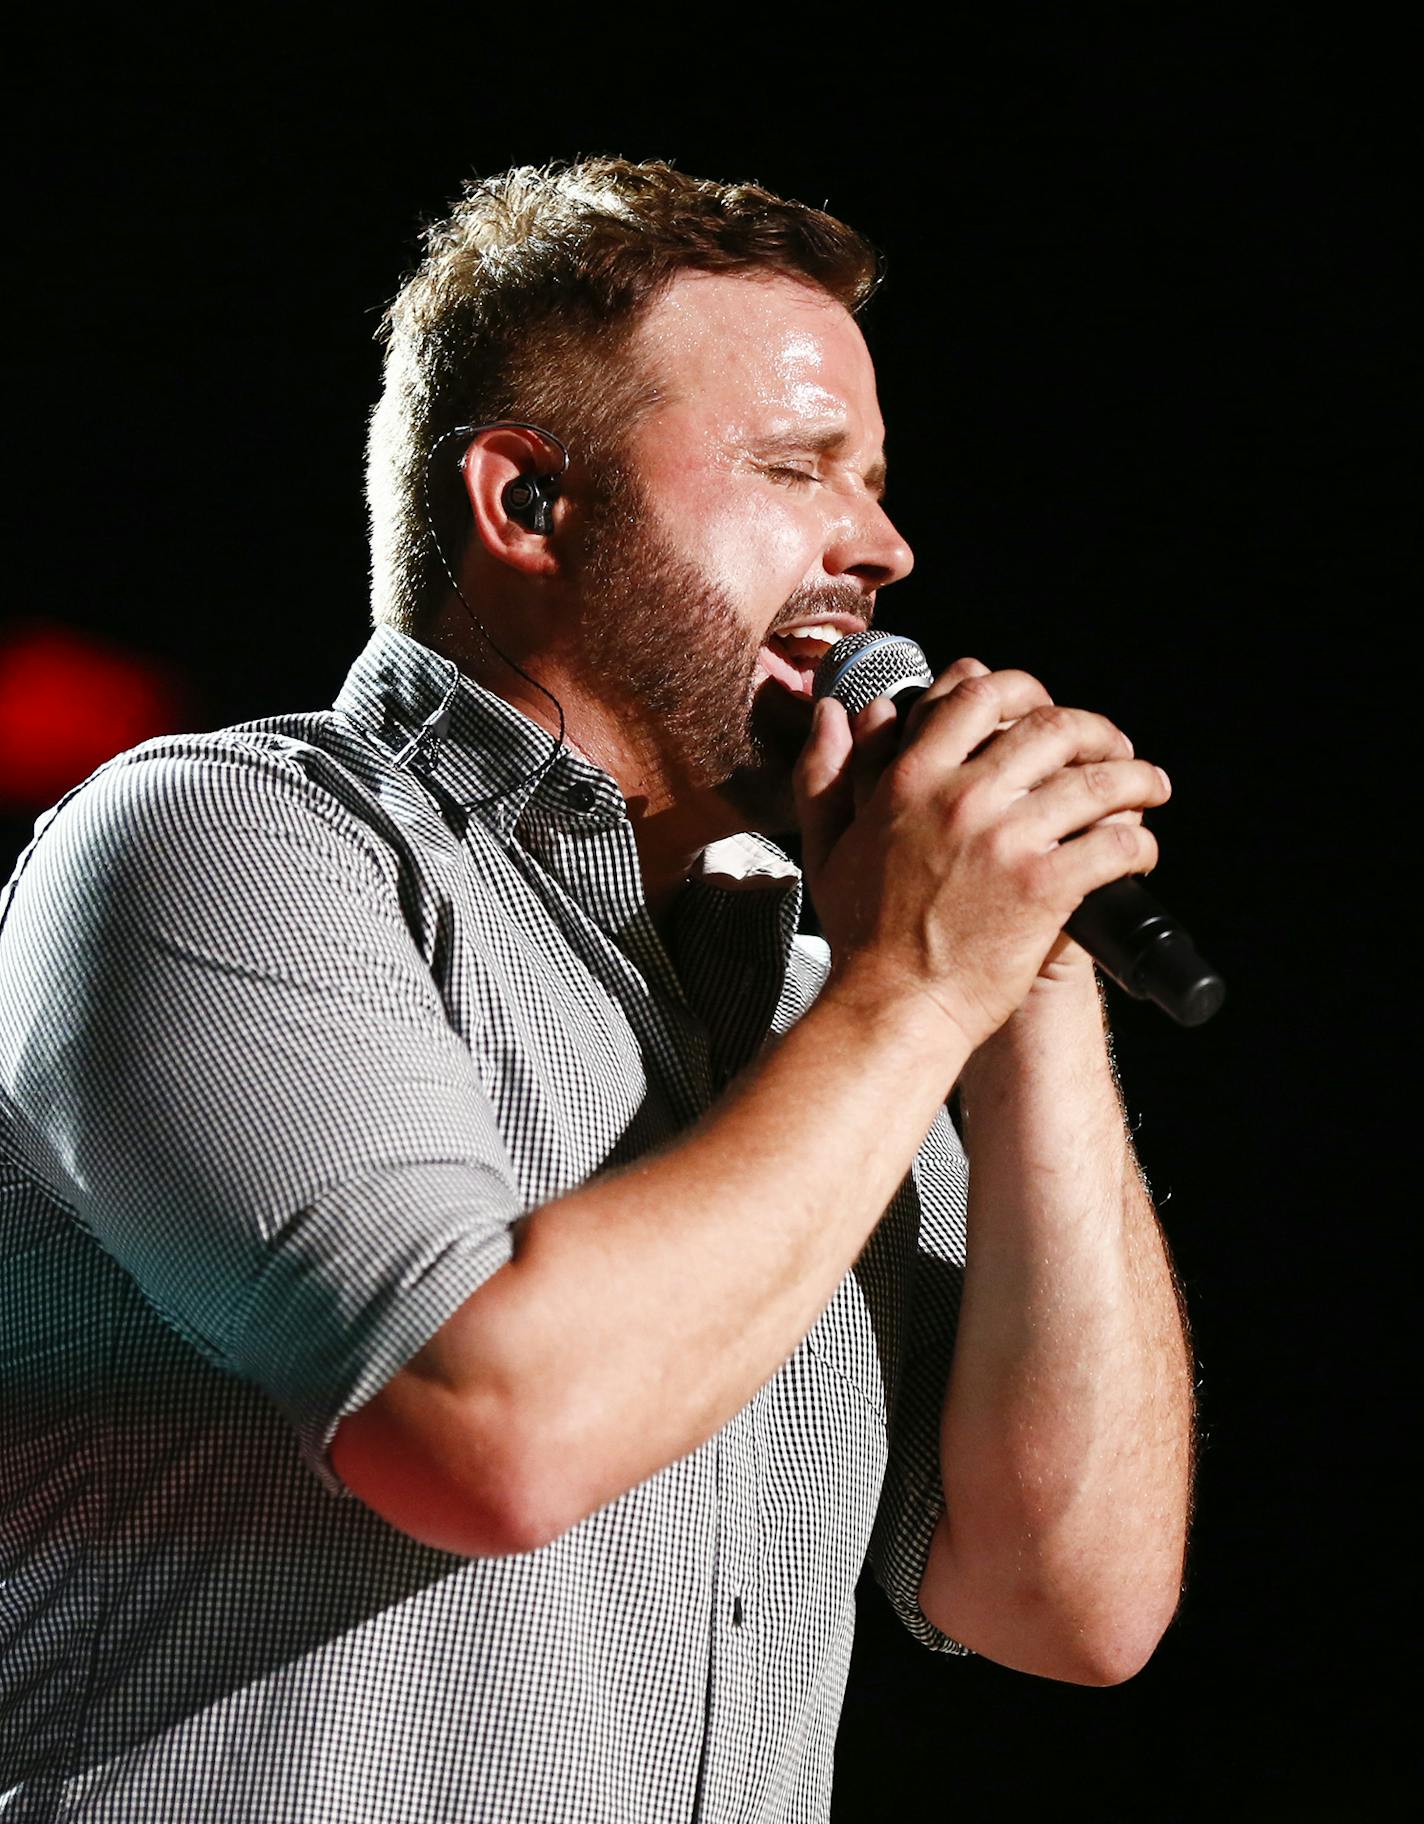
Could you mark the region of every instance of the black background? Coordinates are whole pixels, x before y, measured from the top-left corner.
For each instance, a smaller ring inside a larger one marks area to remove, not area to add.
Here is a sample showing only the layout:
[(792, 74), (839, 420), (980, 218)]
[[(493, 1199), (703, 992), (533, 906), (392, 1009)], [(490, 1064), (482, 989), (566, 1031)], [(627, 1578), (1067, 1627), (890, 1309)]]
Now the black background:
[(89, 17), (54, 8), (12, 82), (12, 246), (10, 612), (78, 627), (173, 667), (204, 726), (328, 701), (366, 632), (363, 424), (379, 383), (375, 323), (431, 219), (469, 174), (600, 150), (667, 158), (701, 175), (760, 181), (846, 216), (888, 253), (888, 279), (868, 322), (890, 434), (891, 510), (917, 550), (917, 571), (882, 611), (944, 663), (963, 652), (1036, 671), (1059, 699), (1104, 709), (1174, 778), (1156, 883), (1230, 980), (1231, 1001), (1210, 1027), (1186, 1033), (1132, 1003), (1116, 1005), (1122, 1073), (1195, 1319), (1204, 1430), (1190, 1582), (1180, 1620), (1141, 1676), (1113, 1691), (1076, 1690), (921, 1652), (867, 1591), (839, 1749), (837, 1824), (896, 1816), (1031, 1817), (1063, 1804), (1108, 1818), (1396, 1816), (1404, 1793), (1397, 1689), (1414, 1552), (1401, 1491), (1412, 1297), (1400, 1246), (1409, 1204), (1388, 1160), (1418, 972), (1403, 828), (1382, 810), (1412, 734), (1414, 684), (1403, 650), (1405, 149), (1392, 77), (1404, 54), (1355, 9), (1346, 22), (1292, 7), (948, 12), (933, 45), (898, 18), (687, 21), (685, 43), (665, 15), (580, 24), (556, 10), (406, 8), (366, 29), (344, 8), (148, 13), (96, 34)]

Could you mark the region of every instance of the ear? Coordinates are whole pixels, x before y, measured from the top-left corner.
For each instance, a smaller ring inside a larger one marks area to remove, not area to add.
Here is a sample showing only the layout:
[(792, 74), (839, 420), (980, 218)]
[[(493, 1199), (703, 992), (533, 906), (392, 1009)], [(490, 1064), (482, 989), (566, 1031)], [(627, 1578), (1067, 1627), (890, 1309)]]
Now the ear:
[(554, 499), (554, 531), (541, 534), (511, 515), (503, 497), (510, 484), (523, 477), (560, 475), (560, 458), (556, 449), (537, 433), (514, 426), (499, 425), (480, 432), (466, 449), (460, 464), (474, 536), (490, 557), (528, 576), (551, 576), (561, 568), (556, 546), (561, 499)]

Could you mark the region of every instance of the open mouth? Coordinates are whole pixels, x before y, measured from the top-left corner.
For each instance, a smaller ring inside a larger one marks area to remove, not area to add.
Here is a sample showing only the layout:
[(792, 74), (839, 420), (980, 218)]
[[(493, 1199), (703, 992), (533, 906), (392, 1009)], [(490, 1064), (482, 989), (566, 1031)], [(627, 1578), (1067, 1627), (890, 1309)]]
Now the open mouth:
[(863, 631), (864, 622), (848, 621), (845, 625), (827, 621), (786, 628), (768, 637), (759, 650), (759, 663), (765, 674), (791, 693), (809, 700), (812, 696), (815, 675), (820, 662), (836, 643), (851, 633)]

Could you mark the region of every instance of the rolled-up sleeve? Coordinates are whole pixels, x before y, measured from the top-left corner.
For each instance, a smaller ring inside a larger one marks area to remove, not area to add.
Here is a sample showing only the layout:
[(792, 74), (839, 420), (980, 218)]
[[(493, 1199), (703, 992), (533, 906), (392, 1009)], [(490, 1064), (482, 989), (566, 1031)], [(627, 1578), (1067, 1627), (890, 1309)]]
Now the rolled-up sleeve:
[(338, 1488), (325, 1454), (340, 1418), (368, 1400), (511, 1254), (510, 1224), (520, 1213), (512, 1166), (466, 1044), (454, 1030), (408, 917), (399, 856), (372, 823), (324, 789), (290, 753), (236, 740), (204, 752), (138, 752), (107, 768), (61, 805), (27, 857), (5, 916), (2, 951), (17, 1011), (3, 1040), (4, 1085), (34, 1139), (39, 1169), (96, 1239), (133, 1277), (157, 1311), (212, 1362), (264, 1389), (287, 1414), (314, 1469)]

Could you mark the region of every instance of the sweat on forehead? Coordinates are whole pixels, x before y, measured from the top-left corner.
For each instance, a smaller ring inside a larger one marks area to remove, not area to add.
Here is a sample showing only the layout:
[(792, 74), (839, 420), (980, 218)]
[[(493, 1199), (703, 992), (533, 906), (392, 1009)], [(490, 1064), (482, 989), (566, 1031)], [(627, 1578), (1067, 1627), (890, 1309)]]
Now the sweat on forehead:
[(649, 310), (628, 353), (642, 369), (650, 390), (649, 408), (638, 416), (630, 447), (661, 445), (676, 464), (809, 462), (839, 470), (880, 498), (884, 487), (884, 429), (878, 406), (873, 365), (855, 318), (825, 292), (787, 277), (681, 274)]
[(739, 372), (801, 385), (824, 370), (829, 348), (857, 350), (868, 369), (870, 362), (860, 330), (848, 311), (820, 287), (782, 275), (691, 272), (680, 273), (645, 311), (631, 344), (635, 356), (656, 369), (661, 385)]

